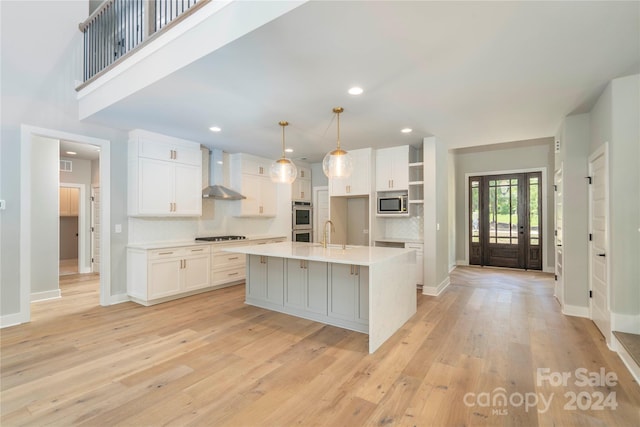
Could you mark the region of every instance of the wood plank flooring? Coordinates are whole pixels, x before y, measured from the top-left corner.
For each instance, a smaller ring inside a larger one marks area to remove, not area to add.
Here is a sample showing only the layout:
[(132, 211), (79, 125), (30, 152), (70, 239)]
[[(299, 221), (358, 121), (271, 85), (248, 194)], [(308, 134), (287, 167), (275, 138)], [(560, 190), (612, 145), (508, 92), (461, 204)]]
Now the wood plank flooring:
[[(32, 323), (1, 330), (1, 426), (81, 425), (94, 426), (130, 425), (213, 426), (357, 426), (362, 425), (405, 426), (503, 425), (526, 426), (640, 426), (640, 389), (615, 353), (609, 351), (592, 321), (562, 315), (552, 294), (553, 276), (541, 273), (467, 267), (454, 270), (449, 288), (438, 297), (418, 296), (418, 313), (372, 356), (367, 353), (367, 335), (244, 305), (244, 286), (234, 286), (150, 307), (129, 303), (100, 308), (97, 275), (64, 276), (61, 299), (32, 304)], [(581, 367), (588, 373), (613, 372), (618, 378), (608, 385), (582, 385), (576, 372)], [(548, 381), (563, 373), (571, 375), (564, 385)], [(613, 396), (602, 410), (594, 406), (600, 397)], [(538, 404), (526, 408), (525, 400), (537, 396)], [(546, 369), (550, 376), (539, 378), (538, 369)], [(501, 394), (508, 400), (502, 406)]]

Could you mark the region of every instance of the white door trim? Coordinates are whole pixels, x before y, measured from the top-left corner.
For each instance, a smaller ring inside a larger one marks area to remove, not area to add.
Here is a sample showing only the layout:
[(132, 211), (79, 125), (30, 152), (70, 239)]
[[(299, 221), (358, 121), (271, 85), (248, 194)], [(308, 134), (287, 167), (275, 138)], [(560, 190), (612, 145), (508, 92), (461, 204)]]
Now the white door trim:
[(541, 172), (542, 180), (542, 219), (543, 227), (542, 234), (543, 238), (542, 255), (543, 256), (542, 271), (547, 272), (554, 272), (556, 267), (547, 265), (548, 254), (545, 247), (550, 241), (551, 236), (549, 236), (547, 218), (548, 205), (547, 192), (547, 167), (541, 167), (539, 168), (532, 168), (513, 170), (489, 171), (482, 171), (471, 173), (465, 173), (464, 189), (465, 199), (464, 217), (465, 239), (465, 252), (464, 265), (469, 265), (469, 187), (468, 183), (471, 176), (482, 176), (508, 174), (536, 172)]
[[(606, 258), (605, 269), (606, 267), (605, 275), (607, 283), (606, 292), (606, 309), (609, 317), (608, 322), (609, 326), (609, 330), (605, 332), (601, 331), (605, 337), (607, 345), (611, 347), (612, 339), (612, 324), (611, 297), (611, 278), (610, 267), (611, 261), (610, 244), (610, 218), (609, 195), (609, 170), (610, 172), (608, 142), (605, 142), (591, 153), (588, 158), (588, 173), (591, 178), (593, 163), (599, 156), (604, 156), (604, 162), (606, 169), (604, 176), (604, 199), (605, 229), (604, 248)], [(593, 292), (593, 265), (592, 258), (594, 254), (593, 242), (589, 242), (589, 261), (588, 266), (589, 286), (589, 290)], [(590, 232), (593, 232), (592, 219), (592, 187), (590, 187), (588, 193), (588, 227)], [(589, 298), (589, 318), (593, 321), (593, 299)]]
[(102, 238), (101, 245), (102, 259), (104, 267), (100, 279), (100, 304), (105, 306), (110, 304), (111, 287), (110, 276), (110, 162), (110, 141), (56, 130), (42, 128), (26, 125), (21, 125), (21, 147), (20, 190), (22, 195), (20, 203), (21, 214), (20, 229), (20, 311), (19, 316), (13, 319), (19, 319), (19, 323), (30, 322), (30, 305), (31, 277), (30, 270), (32, 265), (31, 254), (31, 212), (32, 208), (30, 197), (24, 196), (31, 194), (31, 153), (32, 149), (31, 136), (36, 135), (59, 140), (67, 140), (75, 142), (96, 145), (100, 147), (100, 180), (103, 193), (101, 208), (101, 232)]

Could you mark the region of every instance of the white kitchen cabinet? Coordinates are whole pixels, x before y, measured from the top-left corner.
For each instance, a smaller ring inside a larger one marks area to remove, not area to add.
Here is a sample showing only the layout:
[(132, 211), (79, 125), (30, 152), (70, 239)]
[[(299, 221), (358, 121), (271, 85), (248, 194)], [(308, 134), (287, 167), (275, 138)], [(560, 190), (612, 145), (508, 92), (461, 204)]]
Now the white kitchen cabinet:
[(146, 305), (150, 305), (193, 293), (209, 287), (210, 279), (210, 247), (206, 245), (193, 245), (195, 246), (176, 247), (148, 250), (136, 248), (129, 248), (127, 252), (127, 290), (130, 297), (133, 301)]
[(298, 167), (298, 175), (296, 179), (292, 184), (292, 200), (297, 201), (311, 201), (312, 197), (311, 192), (312, 187), (311, 180), (311, 169), (304, 167)]
[(277, 185), (271, 181), (268, 170), (270, 163), (267, 159), (263, 159), (258, 157), (241, 153), (239, 154), (234, 154), (230, 156), (231, 169), (231, 177), (230, 184), (233, 189), (240, 192), (246, 198), (238, 201), (232, 202), (236, 204), (234, 217), (275, 217), (277, 212)]
[(284, 302), (284, 306), (307, 311), (323, 315), (327, 315), (327, 263), (304, 260), (287, 259), (285, 262), (287, 266), (287, 273), (285, 283)]
[(352, 156), (353, 164), (353, 171), (350, 177), (346, 178), (335, 178), (329, 180), (329, 186), (330, 196), (349, 196), (370, 195), (371, 191), (372, 151), (371, 147), (363, 149), (352, 150), (348, 153)]
[(343, 264), (331, 263), (330, 268), (329, 292), (328, 299), (329, 304), (328, 311), (328, 316), (333, 318), (367, 324), (369, 315), (368, 271), (367, 267), (348, 264)]
[(279, 258), (254, 255), (247, 256), (247, 298), (266, 301), (278, 305), (283, 305), (284, 275), (284, 258)]
[(386, 148), (376, 150), (376, 191), (391, 191), (408, 190), (409, 186), (409, 145)]
[(129, 145), (128, 203), (129, 216), (200, 216), (202, 212), (202, 157), (199, 144), (152, 133), (144, 131), (131, 131)]
[(59, 216), (78, 216), (79, 204), (79, 188), (71, 187), (59, 187)]
[(419, 285), (423, 285), (423, 280), (424, 260), (423, 251), (424, 243), (405, 243), (404, 247), (408, 249), (416, 249), (416, 262), (415, 266), (416, 284)]

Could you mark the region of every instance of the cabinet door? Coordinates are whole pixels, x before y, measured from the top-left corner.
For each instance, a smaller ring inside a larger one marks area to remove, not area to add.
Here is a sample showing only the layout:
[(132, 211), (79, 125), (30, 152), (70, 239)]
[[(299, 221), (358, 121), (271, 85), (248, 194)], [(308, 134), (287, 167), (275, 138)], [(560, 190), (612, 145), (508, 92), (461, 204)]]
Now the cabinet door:
[(266, 297), (267, 301), (280, 305), (283, 305), (285, 276), (284, 275), (284, 265), (285, 263), (283, 258), (273, 257), (267, 257), (267, 282)]
[(69, 210), (70, 216), (78, 216), (79, 214), (79, 193), (80, 189), (78, 188), (68, 188), (69, 192)]
[(309, 311), (320, 314), (327, 315), (328, 274), (328, 264), (324, 262), (308, 261), (307, 264), (307, 279), (305, 297), (305, 308)]
[(70, 195), (68, 187), (59, 187), (59, 216), (70, 216)]
[(329, 180), (330, 189), (329, 187), (330, 192), (330, 196), (344, 196), (348, 194), (348, 190), (351, 184), (351, 178), (334, 178)]
[(340, 264), (332, 263), (329, 284), (329, 300), (328, 315), (335, 318), (347, 320), (355, 320), (356, 296), (356, 285), (354, 273), (355, 266), (348, 264)]
[(408, 183), (409, 179), (408, 174), (409, 150), (409, 146), (401, 146), (376, 150), (376, 191), (385, 191), (408, 190)]
[(183, 215), (191, 215), (198, 216), (202, 214), (202, 194), (201, 187), (202, 177), (201, 168), (196, 166), (184, 164), (175, 164), (175, 190), (174, 194), (175, 210), (172, 214)]
[(266, 299), (267, 277), (267, 257), (255, 255), (248, 255), (247, 258), (248, 267), (247, 268), (248, 276), (246, 280), (246, 292), (248, 297), (264, 300)]
[(312, 186), (310, 180), (302, 179), (304, 180), (300, 180), (299, 189), (299, 195), (298, 193), (299, 200), (306, 201), (311, 201), (311, 190)]
[(349, 195), (369, 195), (371, 192), (371, 150), (369, 149), (352, 150), (351, 153), (353, 159), (354, 169), (350, 179), (349, 187), (347, 189)]
[(143, 158), (139, 158), (139, 200), (138, 213), (143, 214), (161, 214), (165, 215), (171, 213), (173, 200), (174, 186), (174, 166), (169, 162)]
[(150, 260), (148, 264), (148, 300), (159, 298), (176, 294), (180, 292), (181, 274), (181, 269), (182, 259), (178, 258), (168, 259)]
[(277, 189), (276, 184), (272, 182), (269, 178), (260, 178), (260, 198), (259, 215), (267, 217), (275, 217), (277, 212)]
[(183, 286), (185, 291), (190, 291), (206, 287), (209, 285), (210, 273), (210, 254), (202, 254), (200, 255), (195, 255), (183, 258), (182, 271), (183, 277)]
[(261, 178), (254, 175), (242, 174), (241, 193), (247, 198), (240, 200), (240, 216), (255, 216), (259, 215), (260, 209), (260, 199), (261, 201), (260, 190)]
[(285, 294), (284, 305), (290, 307), (303, 309), (305, 306), (305, 291), (307, 279), (307, 262), (303, 260), (287, 259), (287, 279), (285, 285)]

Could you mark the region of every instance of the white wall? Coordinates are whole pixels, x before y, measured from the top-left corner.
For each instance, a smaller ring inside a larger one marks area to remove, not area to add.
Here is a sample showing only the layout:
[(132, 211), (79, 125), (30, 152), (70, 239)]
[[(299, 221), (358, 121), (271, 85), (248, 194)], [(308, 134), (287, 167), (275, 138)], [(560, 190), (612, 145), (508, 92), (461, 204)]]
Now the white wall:
[[(640, 315), (640, 150), (640, 74), (612, 80), (592, 110), (590, 126), (591, 136), (589, 149), (591, 153), (605, 142), (609, 142), (609, 174), (610, 196), (609, 200), (610, 226), (609, 260), (610, 266), (611, 309), (614, 314), (631, 315)], [(616, 324), (614, 316), (614, 329), (640, 333), (640, 319), (628, 325)]]
[(438, 294), (449, 282), (449, 238), (450, 234), (448, 228), (448, 152), (445, 144), (434, 137), (429, 137), (423, 139), (424, 171), (424, 276), (423, 294)]
[(543, 202), (543, 209), (547, 209), (546, 222), (543, 226), (546, 231), (547, 239), (543, 234), (543, 256), (544, 261), (543, 268), (553, 269), (554, 262), (553, 219), (554, 206), (553, 201), (553, 138), (542, 138), (535, 140), (523, 141), (454, 150), (455, 162), (456, 167), (455, 172), (455, 225), (456, 257), (458, 261), (467, 262), (465, 251), (468, 237), (466, 229), (467, 222), (465, 208), (465, 188), (468, 184), (466, 178), (466, 174), (484, 175), (491, 172), (500, 171), (510, 171), (547, 168), (547, 198)]
[(559, 165), (562, 161), (563, 173), (563, 234), (562, 238), (563, 252), (563, 273), (564, 293), (563, 300), (565, 312), (570, 314), (585, 315), (589, 305), (588, 258), (588, 182), (586, 178), (588, 174), (589, 136), (589, 114), (582, 114), (567, 117), (555, 139), (560, 141), (561, 151), (556, 155), (555, 163)]
[[(87, 2), (13, 2), (1, 1), (0, 6), (0, 33), (2, 105), (0, 152), (2, 150), (0, 171), (2, 175), (0, 193), (7, 202), (7, 209), (2, 212), (2, 258), (0, 262), (0, 319), (6, 319), (20, 312), (21, 305), (20, 294), (21, 283), (20, 264), (21, 193), (20, 189), (23, 160), (27, 169), (32, 169), (31, 160), (21, 158), (21, 124), (104, 139), (111, 141), (111, 208), (110, 215), (112, 222), (126, 224), (126, 145), (127, 135), (121, 131), (79, 121), (75, 85), (81, 75), (82, 51), (82, 35), (76, 26), (87, 17)], [(127, 231), (125, 226), (121, 234), (111, 233), (111, 295), (126, 293), (126, 253)], [(54, 181), (57, 187), (57, 161)], [(50, 255), (57, 260), (57, 240), (56, 251)], [(39, 239), (38, 243), (50, 244)]]
[(58, 242), (59, 230), (58, 218), (59, 214), (59, 197), (58, 184), (59, 164), (58, 160), (59, 144), (57, 140), (35, 136), (32, 138), (31, 165), (31, 205), (36, 208), (32, 209), (31, 220), (31, 256), (32, 262), (30, 266), (31, 276), (31, 296), (39, 294), (46, 297), (57, 296), (58, 287), (58, 272), (59, 250)]

